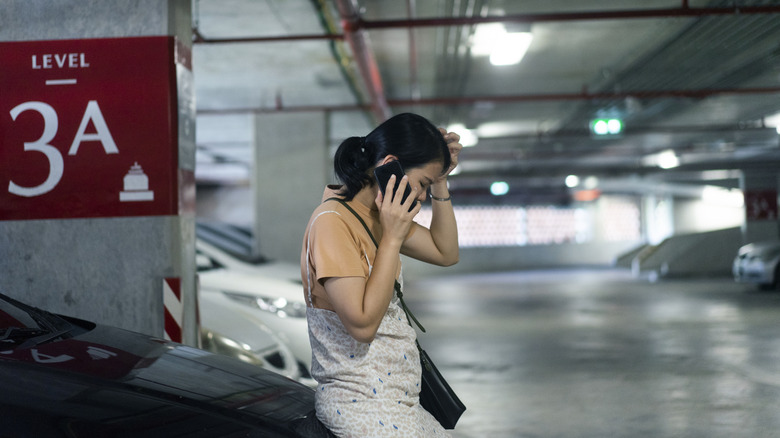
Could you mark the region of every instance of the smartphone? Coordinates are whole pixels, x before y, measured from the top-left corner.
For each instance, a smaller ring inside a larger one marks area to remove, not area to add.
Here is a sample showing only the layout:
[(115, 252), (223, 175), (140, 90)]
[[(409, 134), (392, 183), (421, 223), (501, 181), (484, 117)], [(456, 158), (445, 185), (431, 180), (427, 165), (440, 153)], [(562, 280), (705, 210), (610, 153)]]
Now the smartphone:
[[(374, 171), (374, 174), (380, 189), (384, 196), (389, 179), (391, 175), (396, 175), (395, 185), (393, 189), (393, 195), (397, 191), (401, 183), (401, 180), (405, 174), (399, 161), (395, 160), (384, 165), (376, 167)], [(405, 202), (406, 198), (411, 194), (411, 187), (407, 184), (402, 196), (401, 203)], [(410, 212), (417, 204), (417, 200), (414, 200), (409, 209)]]

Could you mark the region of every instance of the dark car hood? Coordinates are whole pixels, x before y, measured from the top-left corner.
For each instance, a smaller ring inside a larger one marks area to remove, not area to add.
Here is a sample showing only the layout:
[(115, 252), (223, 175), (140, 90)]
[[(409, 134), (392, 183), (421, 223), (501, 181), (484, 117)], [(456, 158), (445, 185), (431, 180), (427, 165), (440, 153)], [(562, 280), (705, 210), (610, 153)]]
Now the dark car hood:
[[(11, 417), (18, 430), (12, 436), (254, 436), (260, 425), (263, 431), (260, 436), (299, 436), (293, 430), (314, 408), (314, 395), (311, 389), (266, 370), (215, 354), (116, 328), (100, 325), (75, 337), (28, 348), (3, 351), (0, 346), (0, 424), (6, 425)], [(40, 427), (67, 430), (67, 434), (52, 434)], [(24, 421), (25, 414), (31, 417), (29, 422)], [(43, 418), (53, 419), (48, 424)]]

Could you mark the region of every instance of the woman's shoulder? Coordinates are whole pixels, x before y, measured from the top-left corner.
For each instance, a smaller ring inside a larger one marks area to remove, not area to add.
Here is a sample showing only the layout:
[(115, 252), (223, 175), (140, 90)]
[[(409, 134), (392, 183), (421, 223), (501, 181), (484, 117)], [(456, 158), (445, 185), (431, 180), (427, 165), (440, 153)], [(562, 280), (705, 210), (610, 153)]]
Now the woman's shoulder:
[(309, 231), (315, 233), (318, 231), (340, 229), (351, 230), (354, 226), (354, 219), (352, 214), (341, 204), (335, 201), (327, 201), (322, 203), (313, 211), (309, 224)]

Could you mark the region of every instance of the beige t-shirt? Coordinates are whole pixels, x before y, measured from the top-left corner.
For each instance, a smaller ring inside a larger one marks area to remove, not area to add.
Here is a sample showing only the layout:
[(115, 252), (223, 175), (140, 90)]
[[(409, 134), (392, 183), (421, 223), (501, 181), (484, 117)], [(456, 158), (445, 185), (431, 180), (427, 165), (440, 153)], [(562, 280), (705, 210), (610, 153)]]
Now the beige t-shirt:
[[(331, 308), (323, 284), (325, 279), (333, 277), (359, 277), (368, 278), (376, 253), (377, 248), (360, 222), (347, 208), (335, 201), (327, 201), (319, 205), (312, 215), (304, 236), (301, 257), (301, 273), (306, 303), (311, 305), (308, 295), (310, 286), (314, 307)], [(347, 203), (359, 214), (371, 231), (377, 242), (381, 241), (382, 231), (377, 210), (373, 210), (354, 200)], [(338, 187), (328, 186), (323, 196), (323, 201), (332, 197), (340, 197), (336, 194)], [(409, 236), (414, 232), (414, 225)], [(400, 261), (399, 270), (396, 277), (400, 274)]]

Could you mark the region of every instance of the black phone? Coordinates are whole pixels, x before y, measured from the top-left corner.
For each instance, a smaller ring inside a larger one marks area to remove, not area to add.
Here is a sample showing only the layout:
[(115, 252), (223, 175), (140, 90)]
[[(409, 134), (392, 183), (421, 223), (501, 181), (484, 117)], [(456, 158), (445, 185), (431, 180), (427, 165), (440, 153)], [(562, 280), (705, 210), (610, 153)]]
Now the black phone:
[[(395, 185), (393, 189), (393, 195), (397, 191), (401, 183), (401, 180), (405, 174), (399, 161), (395, 160), (383, 165), (379, 166), (374, 169), (374, 174), (380, 189), (384, 196), (389, 179), (391, 175), (396, 175)], [(402, 196), (401, 203), (405, 202), (406, 198), (411, 194), (411, 187), (407, 184)], [(410, 212), (417, 204), (417, 200), (414, 200), (409, 209)]]

